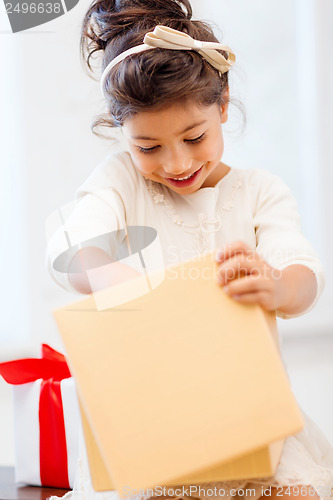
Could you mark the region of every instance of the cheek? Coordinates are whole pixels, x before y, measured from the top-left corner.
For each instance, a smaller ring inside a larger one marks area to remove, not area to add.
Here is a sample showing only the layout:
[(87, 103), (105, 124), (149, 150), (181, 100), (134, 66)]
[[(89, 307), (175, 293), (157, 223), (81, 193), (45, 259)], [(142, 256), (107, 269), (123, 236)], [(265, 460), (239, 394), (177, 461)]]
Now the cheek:
[(136, 151), (137, 152), (131, 152), (132, 159), (135, 166), (142, 174), (151, 174), (155, 169), (156, 171), (156, 161), (155, 159), (155, 163), (152, 158), (153, 155), (146, 154), (146, 155)]
[(202, 148), (200, 152), (200, 157), (201, 155), (202, 159), (206, 158), (206, 161), (212, 161), (216, 160), (217, 157), (219, 160), (223, 152), (223, 141), (222, 136), (220, 136), (213, 140), (211, 140), (204, 145), (203, 144)]

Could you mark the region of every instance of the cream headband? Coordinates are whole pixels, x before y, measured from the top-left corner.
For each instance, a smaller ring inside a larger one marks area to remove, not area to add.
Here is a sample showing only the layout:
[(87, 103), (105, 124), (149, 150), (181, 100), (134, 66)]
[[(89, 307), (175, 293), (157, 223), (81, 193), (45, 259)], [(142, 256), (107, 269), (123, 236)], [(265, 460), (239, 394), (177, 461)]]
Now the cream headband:
[[(112, 68), (127, 57), (133, 54), (138, 53), (155, 48), (162, 48), (174, 50), (195, 50), (215, 68), (222, 74), (226, 72), (232, 67), (235, 62), (235, 55), (230, 48), (219, 43), (200, 41), (195, 40), (187, 34), (173, 29), (166, 26), (156, 26), (153, 32), (150, 32), (145, 35), (143, 44), (136, 46), (125, 51), (112, 60), (110, 62), (103, 71), (100, 84), (104, 96), (104, 84), (107, 77)], [(223, 50), (228, 52), (228, 59), (225, 59), (223, 55), (215, 49)]]

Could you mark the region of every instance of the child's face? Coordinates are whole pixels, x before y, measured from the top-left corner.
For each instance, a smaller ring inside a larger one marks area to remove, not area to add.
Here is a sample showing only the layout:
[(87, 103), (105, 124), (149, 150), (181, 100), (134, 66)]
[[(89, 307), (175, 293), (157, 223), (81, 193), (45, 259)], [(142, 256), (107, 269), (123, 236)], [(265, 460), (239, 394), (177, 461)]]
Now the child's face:
[[(222, 176), (223, 166), (220, 161), (223, 153), (224, 145), (221, 124), (227, 120), (228, 105), (220, 107), (216, 104), (206, 107), (198, 107), (194, 101), (186, 104), (178, 103), (160, 110), (140, 112), (133, 117), (126, 120), (123, 126), (123, 131), (128, 141), (130, 152), (135, 166), (144, 177), (160, 183), (180, 194), (189, 194), (198, 190), (202, 187), (213, 187)], [(195, 174), (187, 180), (176, 180)]]

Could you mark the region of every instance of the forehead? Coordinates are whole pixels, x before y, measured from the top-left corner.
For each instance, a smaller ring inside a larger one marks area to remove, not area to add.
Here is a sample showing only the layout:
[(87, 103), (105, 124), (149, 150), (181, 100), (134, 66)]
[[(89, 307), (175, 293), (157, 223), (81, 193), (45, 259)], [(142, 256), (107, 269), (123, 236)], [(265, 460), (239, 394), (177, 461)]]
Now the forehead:
[(132, 137), (135, 136), (159, 137), (162, 135), (180, 135), (184, 133), (188, 130), (205, 123), (211, 124), (214, 121), (219, 120), (219, 108), (216, 104), (209, 106), (198, 106), (194, 101), (186, 103), (179, 102), (158, 109), (143, 111), (138, 113), (132, 117), (125, 120), (123, 127), (126, 133)]

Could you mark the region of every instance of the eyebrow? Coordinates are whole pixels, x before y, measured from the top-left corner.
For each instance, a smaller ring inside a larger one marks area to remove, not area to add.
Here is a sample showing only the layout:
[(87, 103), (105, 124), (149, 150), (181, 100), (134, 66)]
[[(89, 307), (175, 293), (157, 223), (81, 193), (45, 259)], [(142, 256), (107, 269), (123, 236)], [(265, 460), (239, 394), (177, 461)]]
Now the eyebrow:
[[(181, 135), (207, 122), (207, 120), (203, 120), (203, 121), (198, 122), (187, 127), (182, 131), (178, 134)], [(132, 136), (132, 139), (141, 140), (147, 140), (158, 141), (161, 139), (155, 138), (153, 138), (145, 136)]]

